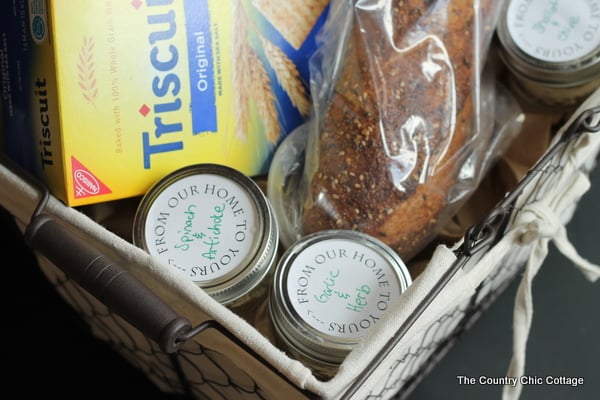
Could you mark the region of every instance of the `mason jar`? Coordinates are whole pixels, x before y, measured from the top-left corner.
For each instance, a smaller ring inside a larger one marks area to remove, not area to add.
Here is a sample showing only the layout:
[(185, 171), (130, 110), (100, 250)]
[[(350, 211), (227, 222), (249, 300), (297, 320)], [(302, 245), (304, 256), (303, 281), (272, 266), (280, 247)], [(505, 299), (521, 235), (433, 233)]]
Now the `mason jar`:
[(217, 164), (196, 164), (179, 169), (167, 175), (152, 186), (142, 199), (135, 214), (133, 226), (133, 243), (182, 273), (216, 300), (247, 319), (259, 302), (266, 302), (269, 287), (276, 261), (278, 244), (278, 227), (269, 202), (261, 189), (253, 179), (230, 167)]
[(407, 268), (399, 256), (388, 246), (379, 240), (363, 233), (347, 230), (328, 230), (307, 235), (296, 242), (285, 251), (276, 266), (269, 302), (272, 323), (278, 345), (292, 357), (304, 363), (318, 378), (326, 380), (334, 376), (339, 366), (351, 350), (356, 347), (388, 309), (395, 303), (412, 281)]
[(526, 111), (541, 112), (569, 112), (575, 108), (600, 85), (600, 2), (596, 0), (508, 0), (505, 4), (499, 20), (496, 32), (499, 44), (498, 53), (508, 71), (508, 85)]

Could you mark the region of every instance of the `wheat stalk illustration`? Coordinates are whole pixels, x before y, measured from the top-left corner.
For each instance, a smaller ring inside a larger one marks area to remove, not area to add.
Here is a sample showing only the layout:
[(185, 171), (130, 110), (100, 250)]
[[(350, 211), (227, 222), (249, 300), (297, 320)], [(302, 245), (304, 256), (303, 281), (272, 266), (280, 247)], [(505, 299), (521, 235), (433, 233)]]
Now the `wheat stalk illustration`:
[(92, 37), (88, 37), (84, 36), (82, 45), (79, 51), (79, 56), (77, 65), (78, 73), (78, 84), (81, 90), (82, 95), (87, 102), (95, 106), (95, 101), (98, 93), (97, 84), (97, 80), (95, 74), (95, 68), (94, 53), (95, 43)]
[(237, 138), (246, 141), (252, 109), (251, 104), (255, 106), (259, 118), (263, 126), (264, 135), (268, 141), (274, 144), (279, 140), (280, 128), (274, 95), (272, 90), (270, 78), (265, 67), (260, 58), (248, 41), (249, 31), (257, 32), (250, 22), (243, 6), (241, 0), (234, 0), (233, 17), (234, 34), (232, 48), (232, 58), (234, 65), (234, 83), (237, 93), (235, 100), (235, 130)]
[(274, 144), (278, 141), (280, 133), (280, 129), (277, 110), (275, 106), (275, 97), (272, 90), (269, 76), (260, 59), (254, 51), (248, 54), (250, 66), (250, 70), (251, 88), (258, 113), (263, 124), (265, 135), (268, 141)]
[(235, 122), (234, 129), (236, 137), (243, 141), (247, 141), (247, 135), (248, 123), (250, 119), (249, 99), (250, 77), (249, 59), (248, 55), (251, 50), (247, 38), (247, 30), (248, 25), (246, 15), (240, 0), (233, 1), (233, 10), (232, 27), (233, 31), (232, 46), (233, 77), (234, 85), (237, 94), (234, 98), (234, 108)]
[[(276, 144), (280, 137), (280, 127), (275, 97), (267, 67), (270, 67), (283, 91), (288, 95), (292, 103), (303, 117), (309, 116), (311, 103), (309, 96), (296, 65), (280, 48), (263, 35), (260, 29), (255, 26), (246, 13), (242, 0), (233, 0), (233, 38), (232, 43), (233, 75), (234, 83), (237, 93), (235, 100), (235, 131), (238, 139), (247, 140), (247, 131), (251, 113), (251, 104), (254, 104), (263, 125), (265, 137), (271, 143)], [(304, 29), (307, 21), (313, 23), (326, 5), (325, 0), (312, 0), (307, 3), (302, 3), (297, 10), (301, 18), (308, 19), (302, 24)], [(280, 27), (287, 25), (285, 20), (291, 13), (290, 5), (280, 4), (281, 9), (286, 9), (284, 13), (274, 11), (274, 5), (267, 2), (251, 0), (250, 4), (255, 7), (259, 6), (259, 11), (269, 13), (272, 21), (274, 17), (279, 18)], [(252, 34), (259, 38), (261, 49), (254, 50), (248, 39)], [(264, 63), (256, 50), (264, 54)], [(307, 35), (303, 30), (302, 34)]]
[(309, 113), (310, 109), (310, 102), (305, 87), (300, 79), (300, 75), (295, 64), (291, 61), (281, 49), (268, 40), (263, 37), (262, 42), (265, 54), (269, 63), (273, 69), (280, 84), (302, 116), (306, 117)]

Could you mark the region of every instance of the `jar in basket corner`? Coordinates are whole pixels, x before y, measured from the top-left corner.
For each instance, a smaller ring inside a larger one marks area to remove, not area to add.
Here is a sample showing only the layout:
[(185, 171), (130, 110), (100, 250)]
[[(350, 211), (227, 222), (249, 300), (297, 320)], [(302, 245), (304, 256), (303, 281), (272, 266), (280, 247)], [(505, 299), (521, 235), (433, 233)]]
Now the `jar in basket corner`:
[(320, 379), (330, 379), (348, 354), (375, 325), (412, 282), (409, 272), (400, 257), (388, 246), (377, 239), (360, 232), (347, 230), (327, 230), (308, 235), (300, 239), (287, 249), (280, 259), (275, 270), (269, 302), (272, 323), (278, 344), (292, 357), (301, 361)]
[(268, 298), (268, 289), (276, 261), (278, 242), (278, 227), (269, 202), (262, 191), (253, 179), (232, 168), (216, 164), (196, 164), (178, 169), (155, 183), (142, 199), (135, 214), (133, 232), (133, 243), (142, 248), (184, 274), (217, 301), (235, 311), (254, 307), (256, 301)]
[(499, 42), (499, 55), (509, 71), (508, 84), (527, 111), (542, 112), (567, 112), (578, 105), (600, 85), (600, 0), (508, 0), (505, 4), (496, 31)]

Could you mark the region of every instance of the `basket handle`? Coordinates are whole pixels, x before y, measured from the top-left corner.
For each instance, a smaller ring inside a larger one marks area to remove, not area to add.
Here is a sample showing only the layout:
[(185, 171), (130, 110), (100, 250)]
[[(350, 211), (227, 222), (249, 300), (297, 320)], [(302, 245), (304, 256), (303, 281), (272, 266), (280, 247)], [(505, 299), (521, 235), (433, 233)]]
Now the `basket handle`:
[(184, 341), (178, 339), (191, 330), (191, 325), (188, 320), (180, 316), (169, 306), (138, 280), (88, 242), (75, 234), (62, 223), (46, 214), (39, 214), (33, 216), (25, 231), (25, 239), (32, 248), (38, 251), (107, 307), (157, 343), (163, 351), (170, 354), (175, 353)]

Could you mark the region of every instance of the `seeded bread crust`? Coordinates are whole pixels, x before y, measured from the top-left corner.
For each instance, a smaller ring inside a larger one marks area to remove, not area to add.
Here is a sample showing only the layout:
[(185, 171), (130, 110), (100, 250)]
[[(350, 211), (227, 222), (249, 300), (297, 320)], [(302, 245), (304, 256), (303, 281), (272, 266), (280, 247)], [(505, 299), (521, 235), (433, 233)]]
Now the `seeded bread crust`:
[(307, 193), (303, 213), (303, 229), (305, 234), (330, 228), (359, 230), (378, 238), (392, 247), (407, 261), (416, 255), (433, 237), (453, 186), (457, 180), (459, 153), (469, 138), (472, 128), (474, 113), (472, 93), (474, 78), (474, 0), (449, 0), (437, 1), (393, 0), (391, 10), (394, 46), (392, 46), (380, 18), (362, 18), (360, 27), (355, 19), (344, 58), (343, 67), (328, 107), (322, 118), (317, 139), (307, 145)]

